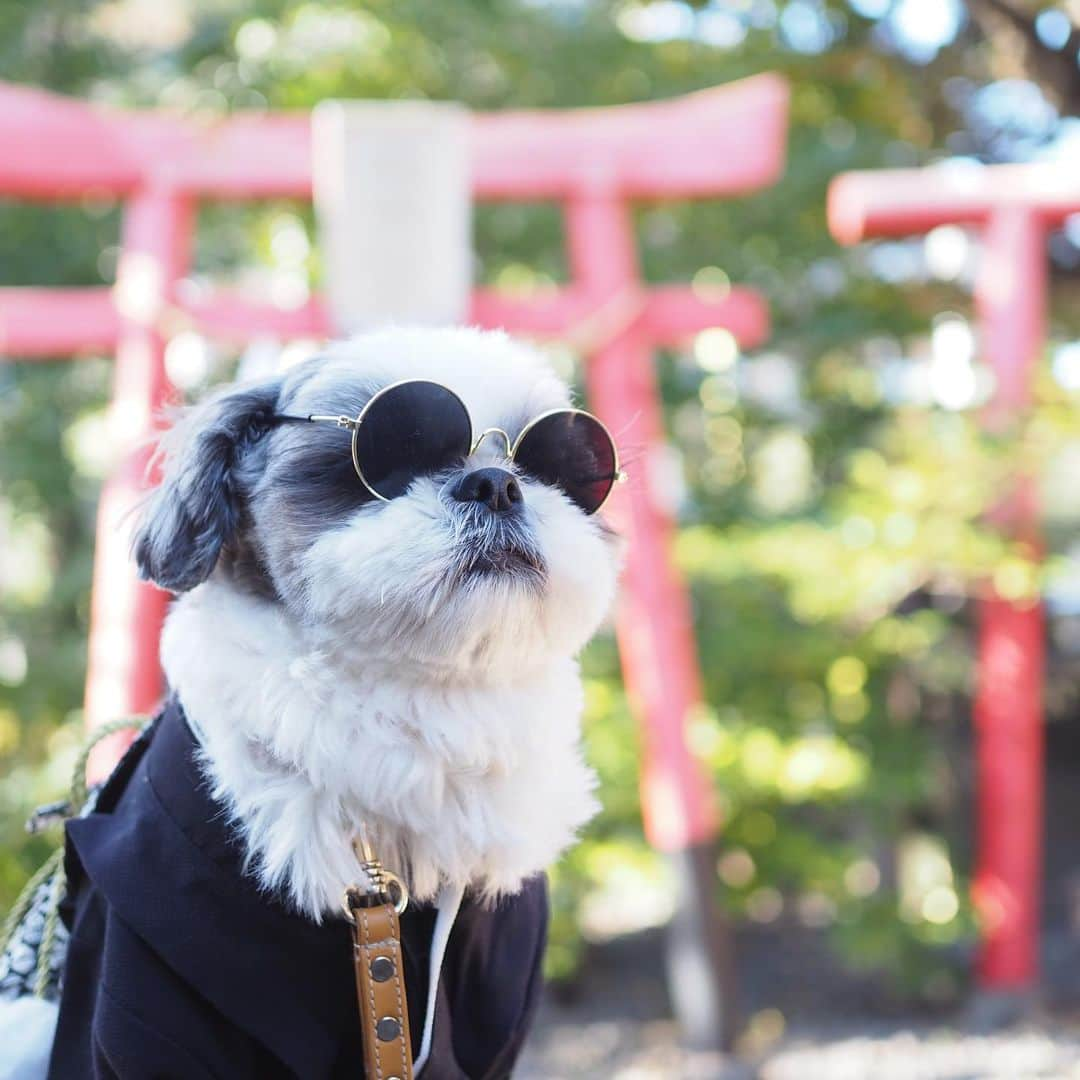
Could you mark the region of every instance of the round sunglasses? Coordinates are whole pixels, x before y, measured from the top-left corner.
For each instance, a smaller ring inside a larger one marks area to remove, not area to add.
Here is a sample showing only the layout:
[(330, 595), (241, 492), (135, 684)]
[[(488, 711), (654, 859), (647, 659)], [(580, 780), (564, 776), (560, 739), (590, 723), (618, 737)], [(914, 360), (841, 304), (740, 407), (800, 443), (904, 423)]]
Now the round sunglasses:
[(333, 424), (350, 431), (353, 467), (365, 488), (376, 498), (387, 502), (403, 494), (418, 476), (439, 472), (474, 454), (486, 438), (494, 436), (505, 441), (506, 457), (538, 481), (560, 488), (585, 514), (593, 514), (604, 504), (615, 482), (623, 478), (613, 437), (603, 423), (590, 413), (576, 409), (555, 409), (542, 413), (527, 424), (514, 441), (500, 428), (485, 428), (474, 441), (472, 420), (462, 399), (445, 385), (427, 380), (403, 380), (379, 390), (355, 417), (340, 415), (278, 416), (274, 420)]

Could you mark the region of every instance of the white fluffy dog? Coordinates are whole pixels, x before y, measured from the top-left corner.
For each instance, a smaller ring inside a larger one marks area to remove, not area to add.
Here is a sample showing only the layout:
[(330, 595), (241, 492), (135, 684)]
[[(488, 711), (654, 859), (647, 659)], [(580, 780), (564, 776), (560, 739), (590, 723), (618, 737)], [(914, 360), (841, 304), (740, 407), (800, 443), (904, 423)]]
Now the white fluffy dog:
[[(491, 897), (510, 891), (555, 860), (594, 812), (593, 779), (578, 749), (581, 694), (575, 656), (606, 615), (615, 588), (618, 541), (599, 515), (588, 516), (560, 491), (508, 463), (499, 440), (488, 439), (454, 469), (417, 478), (402, 496), (382, 502), (362, 490), (349, 456), (347, 432), (316, 424), (265, 428), (269, 413), (355, 415), (377, 389), (403, 379), (437, 380), (465, 402), (476, 433), (496, 427), (513, 435), (534, 416), (569, 405), (568, 390), (535, 352), (499, 334), (462, 330), (390, 330), (351, 340), (269, 382), (219, 394), (188, 413), (167, 437), (163, 481), (146, 513), (136, 553), (145, 575), (182, 594), (168, 616), (161, 650), (165, 671), (202, 743), (204, 767), (245, 840), (254, 871), (266, 887), (284, 891), (313, 920), (338, 911), (343, 887), (358, 875), (349, 841), (358, 821), (367, 822), (385, 864), (401, 873), (416, 899), (432, 899), (443, 885), (470, 886)], [(513, 470), (524, 498), (521, 513), (493, 528), (493, 515), (449, 496), (458, 476), (487, 464)], [(507, 552), (527, 552), (528, 559), (501, 558)]]

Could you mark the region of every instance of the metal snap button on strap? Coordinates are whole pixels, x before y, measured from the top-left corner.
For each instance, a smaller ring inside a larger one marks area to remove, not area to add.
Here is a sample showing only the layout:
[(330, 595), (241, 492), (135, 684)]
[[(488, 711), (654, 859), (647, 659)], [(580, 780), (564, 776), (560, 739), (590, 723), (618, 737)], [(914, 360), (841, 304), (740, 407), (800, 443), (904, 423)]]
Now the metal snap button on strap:
[(384, 1016), (378, 1022), (376, 1026), (376, 1034), (380, 1041), (387, 1042), (392, 1042), (398, 1038), (401, 1032), (401, 1025), (397, 1018), (389, 1016)]
[(379, 983), (385, 982), (392, 978), (396, 972), (396, 968), (392, 959), (387, 956), (376, 956), (371, 962), (370, 967), (371, 975), (374, 980)]

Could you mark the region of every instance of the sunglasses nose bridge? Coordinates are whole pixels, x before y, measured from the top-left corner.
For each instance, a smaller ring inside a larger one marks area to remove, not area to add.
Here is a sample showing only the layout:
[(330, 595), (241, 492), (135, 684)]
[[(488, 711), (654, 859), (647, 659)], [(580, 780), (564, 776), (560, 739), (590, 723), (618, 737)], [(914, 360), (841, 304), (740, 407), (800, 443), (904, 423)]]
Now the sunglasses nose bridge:
[(485, 439), (489, 436), (500, 436), (504, 442), (506, 450), (505, 455), (508, 459), (512, 457), (512, 443), (510, 438), (506, 431), (497, 427), (490, 427), (483, 430), (474, 441), (470, 449), (470, 456), (476, 453)]

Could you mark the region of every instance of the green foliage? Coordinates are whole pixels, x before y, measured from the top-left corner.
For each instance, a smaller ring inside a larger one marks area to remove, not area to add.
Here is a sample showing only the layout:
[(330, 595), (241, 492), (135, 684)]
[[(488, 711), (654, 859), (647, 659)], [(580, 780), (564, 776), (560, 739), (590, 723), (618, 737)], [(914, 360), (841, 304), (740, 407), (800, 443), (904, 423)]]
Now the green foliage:
[[(477, 109), (598, 105), (669, 96), (767, 70), (785, 73), (793, 87), (789, 168), (776, 187), (735, 202), (644, 206), (638, 210), (640, 259), (650, 281), (692, 280), (707, 292), (747, 283), (765, 292), (776, 328), (768, 348), (799, 365), (800, 395), (795, 407), (768, 407), (736, 392), (736, 353), (724, 335), (702, 336), (691, 353), (662, 358), (661, 375), (669, 423), (687, 481), (676, 554), (691, 583), (707, 702), (689, 723), (692, 746), (717, 783), (726, 822), (717, 897), (736, 914), (763, 922), (785, 917), (830, 928), (849, 962), (888, 971), (907, 989), (938, 995), (951, 986), (947, 945), (970, 938), (972, 923), (964, 901), (967, 852), (947, 842), (957, 810), (950, 746), (963, 717), (971, 670), (964, 600), (984, 574), (1018, 597), (1039, 587), (1029, 552), (995, 539), (978, 522), (1016, 460), (978, 435), (971, 415), (888, 404), (880, 355), (924, 337), (936, 311), (968, 304), (963, 294), (920, 278), (900, 288), (876, 272), (868, 248), (841, 252), (824, 227), (825, 189), (842, 169), (922, 163), (938, 155), (960, 120), (944, 103), (947, 78), (983, 76), (978, 42), (968, 38), (924, 68), (911, 66), (876, 43), (875, 26), (838, 1), (816, 5), (830, 19), (832, 44), (814, 53), (796, 51), (776, 21), (787, 5), (750, 2), (729, 5), (750, 27), (730, 48), (685, 38), (644, 43), (627, 29), (644, 4), (610, 0), (540, 3), (523, 0), (373, 0), (369, 3), (275, 0), (159, 3), (152, 19), (127, 0), (37, 3), (9, 0), (0, 10), (0, 71), (7, 77), (122, 105), (162, 106), (205, 117), (248, 108), (308, 108), (326, 96), (456, 98)], [(60, 790), (79, 726), (95, 493), (105, 467), (98, 436), (109, 377), (105, 360), (0, 366), (0, 598), (0, 908), (49, 846), (19, 836), (29, 806)], [(603, 638), (586, 655), (588, 750), (601, 775), (602, 815), (555, 875), (551, 972), (572, 974), (581, 940), (663, 918), (671, 891), (663, 860), (644, 847), (637, 798), (637, 741), (612, 642)], [(110, 282), (118, 240), (118, 209), (90, 202), (66, 209), (0, 206), (0, 281), (47, 284)], [(526, 291), (566, 277), (559, 216), (554, 207), (496, 206), (477, 213), (478, 267), (483, 281)], [(282, 270), (280, 230), (311, 232), (308, 208), (278, 205), (202, 210), (195, 270), (217, 276)], [(1075, 400), (1049, 387), (1023, 446), (1034, 466), (1070, 437)], [(301, 254), (287, 269), (317, 285), (317, 257)]]

